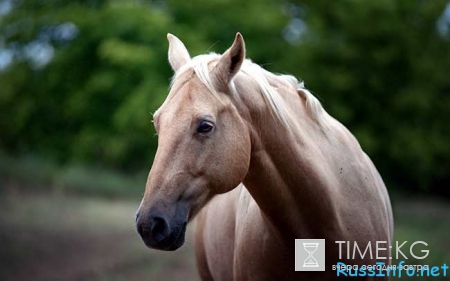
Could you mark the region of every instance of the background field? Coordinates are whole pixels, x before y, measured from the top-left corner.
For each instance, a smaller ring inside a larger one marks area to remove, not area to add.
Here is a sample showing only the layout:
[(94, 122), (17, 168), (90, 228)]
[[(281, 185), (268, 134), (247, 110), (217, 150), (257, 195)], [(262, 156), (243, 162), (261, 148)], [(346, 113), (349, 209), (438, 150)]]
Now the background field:
[(140, 201), (134, 201), (94, 199), (46, 194), (16, 194), (4, 194), (0, 201), (0, 280), (11, 281), (34, 280), (39, 281), (62, 280), (103, 280), (107, 281), (148, 280), (198, 280), (192, 246), (192, 239), (189, 230), (186, 245), (177, 252), (165, 252), (151, 251), (142, 243), (134, 225), (134, 215)]
[[(139, 204), (139, 200), (114, 200), (50, 194), (31, 194), (22, 192), (3, 194), (0, 200), (0, 263), (0, 280), (11, 281), (33, 280), (40, 281), (63, 280), (71, 281), (80, 280), (138, 281), (159, 280), (199, 280), (196, 272), (193, 245), (192, 225), (188, 227), (187, 243), (180, 249), (175, 252), (161, 252), (147, 249), (135, 231), (134, 222), (134, 214)], [(431, 254), (420, 264), (441, 265), (450, 260), (450, 242), (448, 235), (450, 228), (448, 217), (450, 206), (439, 199), (427, 199), (412, 198), (394, 200), (395, 228), (395, 239), (399, 241), (426, 241)], [(448, 277), (411, 278), (406, 280), (448, 280)], [(401, 250), (410, 257), (408, 250), (409, 244)], [(421, 254), (418, 247), (415, 251), (417, 255)]]

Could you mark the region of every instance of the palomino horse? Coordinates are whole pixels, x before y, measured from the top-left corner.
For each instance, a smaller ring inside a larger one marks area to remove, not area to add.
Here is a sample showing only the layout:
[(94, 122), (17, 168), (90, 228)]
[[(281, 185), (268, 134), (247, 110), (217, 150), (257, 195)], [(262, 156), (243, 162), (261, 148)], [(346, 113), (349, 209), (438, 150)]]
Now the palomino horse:
[[(145, 193), (136, 217), (137, 229), (147, 247), (163, 250), (176, 250), (184, 244), (186, 224), (197, 215), (196, 252), (199, 272), (203, 280), (334, 280), (337, 272), (330, 269), (340, 261), (354, 265), (373, 265), (376, 261), (367, 254), (363, 258), (347, 259), (356, 249), (339, 246), (335, 241), (351, 241), (364, 250), (369, 242), (374, 247), (376, 241), (385, 241), (384, 247), (389, 249), (393, 231), (392, 211), (388, 194), (380, 175), (353, 135), (340, 123), (326, 113), (316, 98), (291, 76), (271, 74), (245, 58), (245, 44), (242, 36), (238, 33), (232, 46), (222, 55), (214, 54), (200, 55), (191, 59), (183, 43), (169, 33), (169, 61), (175, 73), (169, 95), (154, 115), (154, 123), (159, 139), (158, 149), (147, 181)], [(294, 243), (296, 238), (309, 239), (325, 239), (326, 256), (324, 272), (298, 272), (294, 270), (295, 258)]]

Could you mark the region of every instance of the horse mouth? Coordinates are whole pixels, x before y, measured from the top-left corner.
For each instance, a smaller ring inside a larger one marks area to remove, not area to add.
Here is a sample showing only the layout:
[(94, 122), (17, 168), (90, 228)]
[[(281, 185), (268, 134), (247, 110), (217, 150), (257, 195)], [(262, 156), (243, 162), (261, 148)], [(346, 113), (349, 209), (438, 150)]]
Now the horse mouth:
[(161, 250), (170, 251), (174, 251), (181, 247), (184, 244), (185, 240), (185, 235), (187, 227), (187, 222), (184, 222), (182, 226), (177, 228), (172, 237), (174, 237), (173, 242), (163, 249)]

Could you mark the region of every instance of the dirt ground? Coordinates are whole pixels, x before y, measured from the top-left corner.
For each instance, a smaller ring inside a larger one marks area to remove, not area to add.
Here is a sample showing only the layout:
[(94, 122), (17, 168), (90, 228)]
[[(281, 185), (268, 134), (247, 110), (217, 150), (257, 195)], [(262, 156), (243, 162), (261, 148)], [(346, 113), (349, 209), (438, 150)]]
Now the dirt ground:
[(33, 280), (37, 281), (66, 280), (118, 280), (181, 280), (185, 281), (198, 280), (192, 244), (191, 226), (185, 246), (175, 252), (164, 252), (147, 249), (141, 241), (134, 228), (134, 214), (140, 202), (116, 201), (47, 195), (2, 194), (0, 200), (0, 280), (11, 281)]

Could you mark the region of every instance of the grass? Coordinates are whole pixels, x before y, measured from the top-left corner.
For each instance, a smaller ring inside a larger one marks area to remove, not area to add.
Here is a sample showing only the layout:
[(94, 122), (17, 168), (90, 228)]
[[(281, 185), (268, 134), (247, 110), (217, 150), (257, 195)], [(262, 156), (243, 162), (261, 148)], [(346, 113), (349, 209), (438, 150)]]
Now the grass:
[[(418, 265), (441, 266), (445, 263), (450, 267), (450, 203), (436, 198), (410, 198), (401, 200), (393, 200), (395, 224), (395, 233), (394, 241), (399, 241), (399, 245), (405, 241), (409, 241), (401, 249), (408, 259), (408, 260), (401, 258), (397, 259), (393, 259), (393, 264), (398, 264), (401, 260), (405, 260), (405, 264), (412, 265)], [(425, 277), (420, 276), (404, 277), (404, 273), (402, 279), (413, 280), (450, 280), (450, 270), (447, 270), (447, 276)], [(429, 246), (420, 245), (414, 246), (413, 251), (415, 255), (419, 257), (425, 255), (420, 250), (429, 250), (428, 256), (424, 259), (416, 259), (411, 256), (410, 251), (411, 244), (416, 241), (425, 241)], [(395, 250), (391, 253), (395, 258)]]
[(0, 280), (14, 281), (19, 280), (114, 280), (118, 281), (127, 280), (198, 280), (191, 242), (192, 238), (189, 232), (186, 245), (176, 252), (163, 252), (147, 249), (142, 242), (134, 229), (134, 215), (140, 201), (118, 201), (49, 195), (4, 194), (0, 201), (0, 242), (1, 246), (0, 257)]
[[(139, 200), (112, 200), (71, 196), (63, 196), (56, 194), (41, 194), (13, 193), (7, 192), (0, 199), (0, 244), (2, 245), (0, 253), (0, 280), (16, 281), (29, 280), (106, 280), (116, 281), (129, 280), (198, 280), (192, 244), (192, 226), (188, 228), (187, 244), (175, 252), (163, 252), (146, 249), (134, 229), (134, 214), (139, 204)], [(408, 199), (394, 202), (395, 222), (396, 226), (395, 241), (410, 241), (402, 250), (410, 259), (409, 248), (412, 241), (424, 241), (428, 243), (429, 255), (425, 260), (408, 260), (406, 264), (422, 264), (435, 265), (450, 264), (450, 225), (448, 216), (450, 209), (449, 203), (433, 199)], [(448, 280), (448, 277), (408, 277), (402, 276), (407, 280)], [(419, 255), (420, 246), (416, 248), (414, 254)], [(393, 259), (393, 264), (399, 262)]]
[[(33, 192), (49, 192), (57, 194), (72, 194), (92, 196), (96, 196), (104, 198), (122, 198), (137, 199), (142, 197), (144, 189), (148, 171), (139, 172), (133, 175), (127, 175), (122, 172), (118, 172), (98, 167), (88, 167), (75, 164), (70, 164), (61, 166), (51, 161), (29, 156), (20, 158), (11, 157), (0, 153), (0, 179), (4, 185), (11, 186), (18, 185)], [(7, 181), (11, 180), (13, 184)]]
[[(10, 158), (0, 154), (0, 256), (0, 280), (14, 281), (19, 280), (101, 280), (119, 281), (124, 280), (197, 280), (192, 242), (192, 234), (188, 234), (186, 245), (176, 252), (163, 252), (146, 249), (134, 229), (134, 215), (144, 190), (146, 174), (126, 175), (99, 168), (88, 168), (76, 165), (58, 166), (52, 163), (32, 158)], [(409, 241), (402, 249), (409, 259), (405, 260), (406, 264), (418, 264), (434, 266), (450, 265), (450, 202), (434, 198), (412, 198), (399, 194), (394, 194), (392, 199), (395, 222), (395, 234), (394, 241)], [(421, 248), (430, 250), (428, 257), (422, 260), (414, 259), (408, 251), (413, 241), (423, 241), (428, 243), (428, 247), (418, 246), (414, 248), (415, 255), (422, 255)], [(450, 270), (447, 277), (407, 277), (403, 274), (402, 279), (411, 280), (449, 280)], [(395, 264), (404, 259), (393, 259), (391, 264)], [(399, 279), (394, 276), (391, 280)]]

